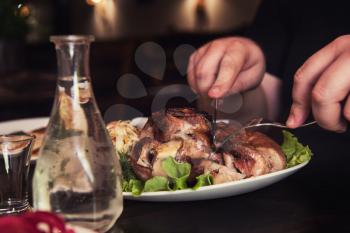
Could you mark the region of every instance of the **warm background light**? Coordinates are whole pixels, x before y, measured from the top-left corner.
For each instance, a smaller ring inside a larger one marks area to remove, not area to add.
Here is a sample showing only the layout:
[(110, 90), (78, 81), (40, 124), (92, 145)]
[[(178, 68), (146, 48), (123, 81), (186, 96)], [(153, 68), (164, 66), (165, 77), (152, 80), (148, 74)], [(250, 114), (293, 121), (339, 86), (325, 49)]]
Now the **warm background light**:
[(99, 37), (112, 38), (117, 33), (118, 27), (118, 20), (117, 15), (118, 7), (116, 1), (117, 0), (93, 0), (95, 1), (99, 1), (99, 4), (96, 4), (93, 10), (92, 27), (94, 31), (94, 36)]
[(97, 4), (103, 1), (104, 0), (86, 0), (86, 1), (88, 5), (92, 5), (92, 6)]
[[(259, 4), (260, 0), (156, 0), (87, 0), (85, 1), (71, 1), (72, 9), (72, 19), (71, 30), (76, 33), (85, 34), (94, 34), (98, 39), (107, 40), (118, 38), (141, 36), (165, 35), (176, 32), (187, 33), (215, 33), (226, 32), (237, 29), (246, 25), (251, 21)], [(80, 10), (88, 8), (87, 5), (94, 6), (87, 11)]]
[(29, 7), (25, 5), (21, 5), (20, 9), (19, 7), (19, 12), (20, 16), (24, 17), (28, 17), (30, 14), (30, 9)]

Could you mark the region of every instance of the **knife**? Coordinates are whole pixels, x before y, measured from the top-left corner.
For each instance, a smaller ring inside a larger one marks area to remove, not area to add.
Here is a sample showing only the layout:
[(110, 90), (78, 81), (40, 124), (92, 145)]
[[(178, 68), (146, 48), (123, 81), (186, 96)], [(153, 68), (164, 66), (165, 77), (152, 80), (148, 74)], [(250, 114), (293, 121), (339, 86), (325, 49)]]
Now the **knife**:
[(218, 104), (218, 100), (216, 97), (214, 100), (214, 109), (212, 117), (212, 127), (213, 143), (215, 146), (216, 138), (216, 131), (217, 125), (216, 127), (217, 121), (216, 123), (217, 119), (217, 112)]

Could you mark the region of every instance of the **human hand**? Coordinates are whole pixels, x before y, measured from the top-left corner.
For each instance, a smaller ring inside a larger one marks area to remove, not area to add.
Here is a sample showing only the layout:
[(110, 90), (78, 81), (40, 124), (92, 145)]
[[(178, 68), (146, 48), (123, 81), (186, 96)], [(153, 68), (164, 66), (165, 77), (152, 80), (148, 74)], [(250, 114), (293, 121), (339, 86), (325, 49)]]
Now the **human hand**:
[(297, 127), (304, 123), (311, 109), (315, 119), (320, 126), (328, 130), (339, 132), (344, 132), (347, 127), (346, 120), (350, 121), (350, 100), (349, 96), (350, 86), (350, 35), (347, 35), (339, 37), (310, 57), (299, 69), (294, 76), (293, 93), (293, 102), (287, 124), (291, 128)]
[(212, 98), (219, 98), (233, 92), (242, 92), (254, 88), (259, 85), (265, 72), (265, 61), (264, 56), (260, 48), (255, 43), (248, 39), (239, 37), (230, 37), (228, 38), (223, 38), (212, 41), (199, 48), (195, 53), (191, 55), (188, 68), (188, 74), (187, 79), (193, 91), (202, 95), (207, 95)]

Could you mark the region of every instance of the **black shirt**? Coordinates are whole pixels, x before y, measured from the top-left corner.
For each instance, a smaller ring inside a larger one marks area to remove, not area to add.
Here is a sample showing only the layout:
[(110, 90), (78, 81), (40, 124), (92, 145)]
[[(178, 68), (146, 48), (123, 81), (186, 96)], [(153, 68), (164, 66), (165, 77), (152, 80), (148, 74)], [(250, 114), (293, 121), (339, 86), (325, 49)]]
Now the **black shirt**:
[(294, 74), (307, 58), (327, 44), (339, 36), (350, 33), (350, 1), (344, 0), (334, 0), (330, 1), (314, 0), (263, 0), (258, 11), (254, 22), (247, 32), (247, 36), (256, 41), (262, 48), (266, 57), (267, 67), (267, 72), (272, 73), (283, 80), (283, 106), (286, 111), (289, 108), (291, 103), (291, 94)]

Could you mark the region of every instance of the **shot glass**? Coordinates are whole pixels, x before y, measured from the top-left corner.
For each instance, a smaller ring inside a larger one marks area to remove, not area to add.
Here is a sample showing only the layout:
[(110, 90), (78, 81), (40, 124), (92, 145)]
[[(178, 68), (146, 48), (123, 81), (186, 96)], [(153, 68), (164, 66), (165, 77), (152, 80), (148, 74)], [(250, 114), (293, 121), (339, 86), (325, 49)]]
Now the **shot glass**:
[(35, 137), (23, 134), (24, 135), (6, 135), (0, 136), (0, 215), (9, 215), (18, 214), (27, 211), (29, 207), (28, 196), (28, 186), (30, 185), (28, 178), (30, 163), (31, 148)]

